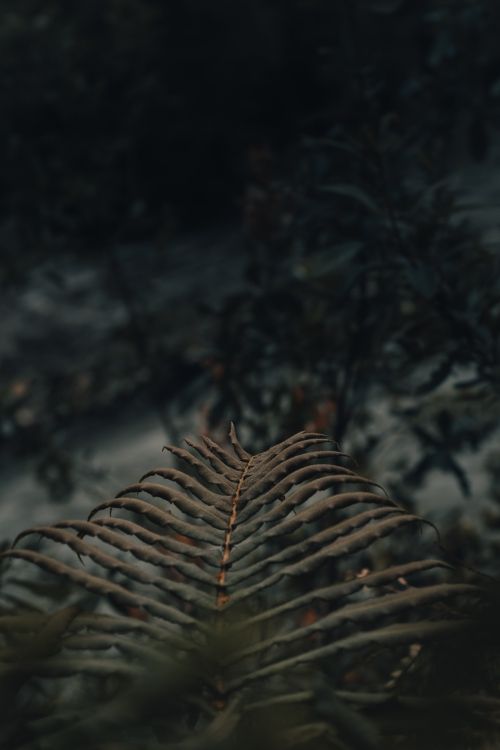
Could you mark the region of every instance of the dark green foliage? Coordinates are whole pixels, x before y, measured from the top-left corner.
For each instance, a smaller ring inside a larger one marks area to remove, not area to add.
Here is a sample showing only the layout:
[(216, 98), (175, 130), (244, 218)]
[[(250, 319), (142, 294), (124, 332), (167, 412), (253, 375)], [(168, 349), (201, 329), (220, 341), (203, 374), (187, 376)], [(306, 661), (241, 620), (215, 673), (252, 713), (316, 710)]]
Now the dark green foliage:
[[(426, 396), (462, 372), (461, 386), (479, 386), (498, 393), (500, 365), (497, 331), (500, 325), (499, 255), (495, 247), (486, 247), (471, 224), (462, 219), (458, 196), (438, 176), (433, 165), (426, 163), (425, 146), (418, 134), (406, 134), (396, 117), (390, 114), (359, 132), (335, 127), (325, 138), (308, 138), (296, 152), (294, 173), (265, 184), (263, 202), (270, 201), (274, 190), (285, 196), (272, 210), (272, 225), (259, 237), (258, 215), (253, 215), (248, 229), (253, 233), (252, 258), (248, 265), (249, 286), (218, 309), (219, 330), (210, 356), (220, 364), (217, 380), (218, 396), (212, 411), (213, 425), (227, 413), (244, 415), (259, 439), (276, 436), (313, 418), (313, 404), (330, 399), (334, 407), (333, 427), (336, 438), (342, 441), (352, 419), (362, 415), (374, 392), (389, 398), (414, 396), (418, 411)], [(264, 424), (261, 416), (267, 412), (277, 435)], [(476, 427), (484, 438), (489, 430)], [(443, 409), (443, 420), (452, 419)]]
[[(376, 490), (376, 486), (346, 465), (347, 456), (329, 448), (326, 435), (302, 432), (255, 456), (242, 448), (232, 427), (228, 449), (207, 438), (190, 451), (169, 447), (184, 463), (190, 473), (168, 467), (156, 469), (91, 512), (88, 521), (71, 520), (25, 530), (2, 558), (27, 561), (70, 585), (69, 605), (51, 616), (29, 609), (17, 614), (4, 610), (0, 623), (3, 640), (1, 684), (11, 708), (3, 730), (10, 749), (78, 746), (107, 747), (196, 748), (265, 747), (320, 747), (358, 750), (387, 746), (414, 731), (411, 715), (407, 720), (408, 730), (397, 728), (398, 707), (425, 709), (425, 699), (415, 696), (426, 684), (434, 647), (443, 658), (442, 640), (453, 653), (478, 627), (469, 607), (484, 609), (488, 598), (477, 584), (457, 580), (448, 562), (420, 554), (410, 530), (425, 523)], [(473, 716), (482, 709), (480, 686), (459, 681), (448, 699), (460, 701)], [(357, 714), (373, 705), (389, 705), (394, 711), (387, 724)], [(59, 551), (43, 551), (17, 543), (35, 536), (59, 545)], [(25, 584), (13, 579), (8, 568), (3, 595)], [(407, 658), (416, 648), (420, 670), (413, 669)], [(88, 594), (76, 607), (78, 587)], [(155, 475), (166, 482), (143, 481)], [(440, 680), (450, 669), (437, 669)], [(485, 651), (495, 649), (494, 636)], [(101, 515), (106, 509), (119, 515)]]
[[(397, 433), (400, 452), (394, 470), (402, 479), (393, 489), (410, 503), (433, 471), (450, 473), (465, 498), (471, 496), (471, 478), (462, 464), (462, 455), (481, 449), (497, 428), (500, 357), (497, 332), (500, 326), (499, 254), (495, 244), (488, 245), (471, 222), (465, 220), (458, 195), (442, 177), (420, 131), (406, 131), (395, 113), (387, 113), (357, 130), (340, 125), (323, 136), (305, 139), (290, 161), (295, 167), (288, 173), (275, 172), (260, 186), (261, 196), (248, 195), (251, 251), (247, 263), (247, 285), (215, 311), (219, 329), (209, 351), (215, 391), (208, 424), (213, 428), (235, 414), (257, 447), (300, 428), (330, 429), (340, 442), (349, 445), (372, 475), (389, 468), (387, 460), (378, 461), (378, 453), (388, 456), (387, 442)], [(489, 539), (481, 537), (481, 561), (496, 570)]]
[[(237, 13), (227, 1), (175, 3), (127, 0), (73, 7), (31, 1), (2, 5), (4, 121), (4, 262), (0, 272), (22, 289), (40, 246), (54, 254), (69, 238), (96, 249), (99, 291), (127, 316), (91, 349), (96, 359), (45, 371), (32, 362), (33, 382), (20, 373), (29, 393), (14, 395), (20, 368), (7, 362), (0, 402), (7, 416), (2, 439), (17, 451), (39, 452), (39, 474), (53, 497), (67, 496), (80, 474), (60, 435), (79, 417), (112, 408), (138, 394), (151, 399), (158, 413), (189, 380), (188, 403), (208, 396), (201, 370), (205, 364), (216, 383), (209, 428), (236, 417), (256, 449), (310, 424), (351, 442), (357, 428), (365, 436), (354, 452), (369, 461), (383, 438), (376, 429), (363, 429), (374, 407), (383, 401), (418, 447), (402, 472), (407, 497), (436, 469), (452, 472), (465, 495), (470, 487), (459, 454), (481, 445), (498, 419), (494, 400), (498, 390), (499, 263), (496, 247), (482, 242), (479, 228), (463, 221), (465, 209), (449, 181), (450, 171), (460, 168), (466, 144), (480, 158), (498, 124), (498, 8), (495, 0), (426, 0), (422, 2), (240, 2)], [(219, 311), (197, 309), (188, 291), (189, 317), (173, 325), (170, 302), (152, 301), (150, 280), (171, 278), (169, 251), (173, 215), (184, 214), (190, 228), (203, 209), (215, 217), (243, 208), (250, 262), (238, 296), (221, 293)], [(465, 387), (456, 397), (440, 401), (429, 420), (428, 408), (439, 388), (453, 382)], [(464, 399), (474, 400), (480, 417), (472, 427), (460, 408)], [(115, 246), (138, 236), (155, 240), (154, 249)], [(197, 362), (187, 355), (182, 329), (193, 329)], [(412, 395), (412, 403), (392, 409), (394, 400)], [(54, 296), (63, 276), (54, 267)], [(53, 335), (59, 353), (67, 347)], [(453, 427), (440, 434), (444, 420)]]

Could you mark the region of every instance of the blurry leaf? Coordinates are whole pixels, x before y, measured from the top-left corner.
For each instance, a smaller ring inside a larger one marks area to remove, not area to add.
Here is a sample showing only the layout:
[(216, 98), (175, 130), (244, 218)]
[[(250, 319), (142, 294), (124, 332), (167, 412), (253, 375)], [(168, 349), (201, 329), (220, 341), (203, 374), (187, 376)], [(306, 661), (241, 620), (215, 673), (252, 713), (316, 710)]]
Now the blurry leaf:
[(346, 184), (341, 184), (339, 183), (325, 186), (321, 188), (322, 192), (326, 192), (350, 198), (361, 204), (370, 211), (380, 216), (381, 211), (379, 207), (367, 193), (356, 185)]
[(348, 741), (348, 747), (354, 750), (377, 750), (380, 746), (380, 736), (376, 725), (346, 703), (340, 700), (333, 690), (327, 688), (318, 691), (318, 714), (325, 716), (339, 729), (343, 740)]
[(455, 362), (455, 358), (450, 356), (445, 358), (431, 373), (428, 379), (415, 389), (415, 395), (424, 395), (434, 390), (442, 384), (450, 374), (453, 368)]
[(317, 278), (328, 274), (335, 270), (340, 266), (351, 263), (355, 260), (359, 250), (363, 247), (363, 243), (358, 241), (353, 241), (337, 244), (326, 250), (321, 251), (308, 258), (306, 263), (295, 269), (295, 274), (300, 278), (304, 276), (307, 278)]

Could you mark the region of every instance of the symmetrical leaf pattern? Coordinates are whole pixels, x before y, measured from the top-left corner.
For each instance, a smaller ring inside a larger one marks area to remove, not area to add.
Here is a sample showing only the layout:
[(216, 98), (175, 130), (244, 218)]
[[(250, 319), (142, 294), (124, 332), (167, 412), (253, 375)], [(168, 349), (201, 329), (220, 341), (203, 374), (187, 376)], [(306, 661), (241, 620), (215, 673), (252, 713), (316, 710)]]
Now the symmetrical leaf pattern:
[[(422, 520), (391, 501), (378, 486), (349, 467), (349, 456), (330, 447), (328, 436), (303, 431), (257, 455), (250, 455), (240, 444), (232, 425), (228, 449), (205, 437), (201, 443), (186, 441), (191, 450), (166, 445), (166, 449), (186, 468), (158, 467), (91, 511), (88, 520), (70, 520), (26, 529), (2, 557), (26, 561), (87, 592), (116, 611), (97, 610), (86, 614), (70, 606), (56, 619), (34, 612), (0, 617), (0, 633), (43, 634), (44, 649), (24, 669), (40, 676), (87, 675), (131, 675), (161, 656), (168, 664), (188, 663), (190, 657), (217, 643), (217, 659), (203, 670), (200, 699), (206, 704), (208, 727), (218, 712), (243, 712), (252, 706), (251, 695), (266, 688), (269, 701), (291, 702), (308, 695), (322, 673), (346, 695), (346, 678), (365, 653), (376, 653), (444, 637), (468, 626), (468, 619), (456, 613), (459, 600), (478, 595), (475, 585), (442, 580), (449, 564), (409, 553), (406, 560), (388, 560), (386, 551), (379, 554), (378, 568), (364, 569), (363, 561), (377, 562), (376, 543), (401, 529), (422, 526)], [(18, 545), (34, 537), (54, 543), (64, 554)], [(22, 672), (24, 664), (11, 660), (2, 664), (3, 677)]]

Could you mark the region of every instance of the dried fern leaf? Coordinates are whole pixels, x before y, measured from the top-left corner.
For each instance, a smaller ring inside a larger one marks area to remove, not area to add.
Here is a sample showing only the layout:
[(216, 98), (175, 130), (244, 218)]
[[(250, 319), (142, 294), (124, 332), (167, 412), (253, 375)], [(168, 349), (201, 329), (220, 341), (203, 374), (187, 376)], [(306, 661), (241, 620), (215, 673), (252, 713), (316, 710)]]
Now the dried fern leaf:
[[(112, 498), (98, 504), (85, 520), (70, 520), (30, 528), (18, 535), (16, 545), (37, 537), (44, 545), (43, 552), (17, 546), (1, 554), (4, 560), (22, 560), (92, 594), (96, 601), (115, 607), (120, 614), (74, 613), (59, 634), (59, 651), (30, 665), (9, 661), (9, 639), (40, 634), (52, 621), (40, 613), (0, 616), (0, 635), (7, 640), (0, 665), (4, 679), (37, 674), (49, 678), (75, 674), (132, 676), (156, 658), (167, 665), (172, 653), (199, 655), (198, 695), (186, 694), (186, 705), (204, 706), (198, 739), (212, 734), (227, 710), (229, 697), (261, 689), (263, 681), (272, 686), (266, 700), (283, 705), (301, 700), (316, 702), (316, 691), (296, 689), (306, 668), (316, 681), (327, 666), (341, 696), (343, 674), (360, 653), (386, 651), (391, 666), (403, 645), (439, 641), (471, 627), (471, 620), (464, 612), (465, 603), (481, 595), (478, 586), (443, 579), (452, 567), (440, 560), (418, 555), (418, 545), (403, 548), (396, 540), (403, 530), (422, 525), (422, 520), (377, 491), (381, 487), (345, 464), (349, 456), (328, 446), (329, 437), (305, 430), (254, 456), (242, 447), (232, 424), (226, 448), (205, 436), (199, 445), (187, 440), (190, 449), (164, 446), (188, 471), (171, 466), (155, 468)], [(290, 743), (331, 731), (329, 722), (304, 720), (290, 734)], [(378, 550), (399, 550), (394, 560)]]

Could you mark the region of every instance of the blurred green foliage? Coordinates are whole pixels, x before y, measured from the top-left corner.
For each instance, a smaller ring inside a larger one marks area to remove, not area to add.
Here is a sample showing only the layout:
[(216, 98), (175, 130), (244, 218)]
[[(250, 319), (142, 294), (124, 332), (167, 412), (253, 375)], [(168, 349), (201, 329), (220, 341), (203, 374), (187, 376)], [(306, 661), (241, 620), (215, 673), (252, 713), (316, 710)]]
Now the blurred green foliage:
[[(285, 177), (268, 176), (247, 193), (247, 227), (249, 235), (248, 287), (229, 298), (217, 311), (218, 333), (210, 353), (210, 366), (219, 394), (211, 409), (212, 425), (230, 415), (245, 417), (259, 439), (265, 442), (309, 422), (321, 429), (329, 428), (338, 440), (343, 440), (352, 420), (365, 420), (367, 404), (377, 397), (394, 404), (408, 400), (397, 412), (437, 461), (440, 445), (444, 450), (438, 462), (445, 463), (444, 453), (478, 445), (495, 429), (498, 415), (494, 405), (500, 382), (499, 317), (500, 313), (499, 256), (497, 248), (485, 245), (477, 228), (464, 219), (458, 196), (436, 173), (435, 165), (426, 159), (426, 145), (406, 133), (394, 116), (385, 116), (375, 130), (365, 125), (358, 134), (338, 128), (320, 138), (306, 138), (296, 151), (293, 173)], [(466, 411), (465, 400), (491, 404), (476, 420)], [(429, 408), (429, 400), (442, 385), (454, 382), (455, 396), (441, 397)], [(450, 461), (466, 494), (466, 482)], [(418, 414), (424, 415), (427, 427), (418, 423)]]
[[(209, 429), (237, 418), (257, 447), (308, 424), (352, 441), (358, 427), (364, 436), (355, 454), (375, 456), (382, 437), (371, 417), (380, 397), (416, 450), (399, 472), (405, 483), (393, 488), (410, 500), (410, 487), (421, 486), (430, 470), (449, 470), (466, 496), (470, 486), (459, 453), (480, 447), (498, 422), (499, 250), (482, 242), (480, 229), (464, 221), (465, 209), (447, 177), (463, 158), (487, 159), (500, 119), (500, 10), (495, 0), (360, 0), (271, 0), (166, 2), (155, 0), (72, 3), (6, 0), (0, 10), (1, 193), (0, 216), (1, 276), (17, 293), (42, 253), (56, 259), (69, 247), (98, 259), (95, 285), (125, 313), (93, 348), (96, 356), (26, 372), (9, 362), (1, 394), (4, 422), (1, 439), (25, 452), (41, 451), (38, 473), (56, 498), (69, 493), (74, 485), (72, 459), (61, 448), (67, 426), (91, 413), (112, 419), (113, 410), (139, 393), (148, 393), (159, 410), (190, 381), (206, 399), (208, 374), (216, 388), (209, 410)], [(171, 309), (150, 299), (149, 280), (170, 273), (164, 241), (174, 229), (234, 219), (239, 215), (247, 233), (248, 267), (241, 294), (223, 297), (219, 310), (201, 309), (177, 327), (197, 329), (206, 349), (195, 362), (171, 321)], [(141, 238), (155, 241), (155, 252), (114, 250), (117, 243)], [(53, 268), (53, 296), (64, 290), (65, 276)], [(53, 348), (67, 347), (64, 332)], [(44, 363), (56, 357), (43, 349)], [(186, 398), (196, 402), (195, 388)]]

